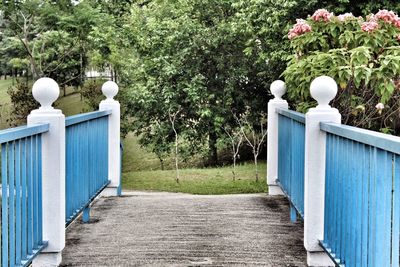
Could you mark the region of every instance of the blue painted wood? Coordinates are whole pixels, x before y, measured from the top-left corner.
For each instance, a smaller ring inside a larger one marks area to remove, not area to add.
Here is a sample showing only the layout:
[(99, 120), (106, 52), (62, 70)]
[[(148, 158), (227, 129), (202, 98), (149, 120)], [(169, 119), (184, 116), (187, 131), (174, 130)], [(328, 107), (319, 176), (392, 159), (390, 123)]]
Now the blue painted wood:
[(9, 190), (8, 195), (9, 193), (9, 207), (8, 205), (9, 213), (9, 265), (14, 267), (15, 263), (15, 192), (15, 180), (14, 163), (15, 141), (9, 143), (8, 152), (8, 172), (9, 179), (8, 184)]
[(371, 267), (378, 266), (399, 266), (399, 259), (400, 199), (398, 193), (400, 189), (400, 164), (397, 160), (399, 156), (392, 152), (332, 133), (328, 132), (326, 147), (326, 170), (325, 193), (324, 236), (321, 244), (338, 265)]
[(297, 211), (293, 205), (290, 205), (290, 218), (291, 222), (296, 222), (297, 220)]
[(400, 137), (395, 136), (372, 131), (350, 126), (340, 124), (330, 123), (326, 123), (320, 122), (320, 129), (325, 132), (333, 134), (362, 143), (394, 153), (400, 154)]
[(286, 109), (281, 109), (280, 108), (276, 109), (276, 111), (277, 113), (293, 120), (298, 122), (302, 124), (305, 124), (305, 114), (298, 112)]
[(24, 126), (2, 130), (0, 132), (0, 143), (4, 143), (12, 141), (26, 137), (31, 136), (38, 134), (47, 132), (49, 129), (49, 124), (37, 124), (39, 125), (28, 126)]
[(34, 242), (33, 237), (33, 211), (34, 207), (33, 202), (33, 195), (32, 193), (34, 189), (33, 186), (33, 162), (32, 160), (33, 156), (32, 137), (28, 137), (27, 140), (27, 154), (28, 158), (27, 171), (27, 195), (28, 193), (27, 202), (27, 231), (28, 235), (27, 250), (28, 255), (32, 255), (34, 246), (33, 245)]
[(66, 131), (66, 226), (73, 221), (109, 183), (108, 176), (108, 119), (109, 111), (97, 112), (67, 118), (69, 121)]
[(90, 210), (89, 206), (88, 206), (84, 208), (82, 214), (82, 221), (85, 223), (89, 223), (90, 219)]
[(399, 267), (399, 261), (400, 257), (399, 253), (400, 249), (400, 209), (400, 156), (395, 155), (393, 162), (393, 172), (394, 176), (393, 183), (392, 188), (393, 186), (392, 203), (393, 207), (392, 208), (392, 222), (393, 228), (391, 232), (391, 240), (392, 246), (391, 251), (392, 267)]
[[(41, 132), (46, 132), (49, 127), (34, 126), (35, 130), (25, 128), (11, 129), (8, 134), (12, 133), (13, 137), (17, 139), (1, 143), (2, 206), (1, 230), (2, 234), (1, 247), (1, 262), (2, 266), (28, 266), (37, 254), (36, 251), (43, 249), (47, 245), (43, 242), (41, 233), (42, 229), (41, 174)], [(34, 134), (26, 137), (27, 131)]]
[(27, 229), (27, 208), (28, 210), (27, 201), (27, 147), (27, 139), (25, 138), (21, 140), (21, 149), (22, 147), (21, 156), (22, 160), (21, 161), (21, 175), (22, 197), (22, 212), (21, 210), (22, 218), (22, 225), (23, 223), (22, 229), (21, 252), (21, 259), (24, 260), (28, 260), (27, 253), (28, 234)]
[(97, 111), (81, 114), (76, 115), (67, 117), (65, 122), (67, 127), (72, 125), (77, 124), (91, 120), (97, 119), (102, 117), (106, 117), (112, 113), (112, 111), (111, 110), (108, 110), (104, 111)]
[(2, 266), (8, 266), (9, 256), (8, 232), (8, 204), (8, 176), (7, 149), (7, 143), (2, 143), (2, 158), (1, 156), (2, 163), (2, 169), (1, 175), (2, 173), (2, 230)]
[[(304, 161), (305, 139), (305, 125), (299, 121), (292, 111), (282, 110), (278, 111), (283, 113), (278, 116), (278, 183), (289, 199), (292, 205), (297, 211), (301, 217), (304, 217)], [(289, 116), (286, 114), (292, 114)]]
[(22, 223), (21, 219), (22, 207), (22, 197), (21, 192), (22, 194), (21, 181), (21, 140), (17, 140), (19, 141), (16, 141), (15, 154), (15, 184), (16, 212), (16, 240), (15, 249), (16, 253), (15, 260), (17, 264), (21, 262), (22, 259), (21, 254), (22, 250), (21, 245), (22, 235), (21, 237), (22, 231)]

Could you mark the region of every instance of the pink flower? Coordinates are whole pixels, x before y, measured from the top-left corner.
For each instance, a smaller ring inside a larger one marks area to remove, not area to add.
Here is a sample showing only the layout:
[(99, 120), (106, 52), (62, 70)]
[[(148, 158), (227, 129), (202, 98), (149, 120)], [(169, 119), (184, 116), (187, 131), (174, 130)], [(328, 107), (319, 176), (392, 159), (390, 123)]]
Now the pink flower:
[(376, 109), (380, 111), (384, 109), (384, 104), (382, 103), (378, 103), (375, 107)]
[(292, 39), (307, 32), (309, 32), (313, 29), (311, 27), (305, 20), (301, 19), (297, 19), (296, 22), (297, 22), (293, 27), (293, 28), (289, 30), (288, 37), (290, 39)]
[(400, 28), (400, 18), (398, 18), (393, 22), (392, 22), (395, 27)]
[(396, 37), (399, 42), (400, 40), (400, 35), (399, 35)]
[(315, 21), (323, 21), (327, 22), (330, 21), (330, 20), (333, 15), (333, 13), (331, 13), (325, 9), (319, 9), (312, 15), (312, 19)]
[(344, 13), (346, 14), (342, 14), (337, 17), (339, 21), (343, 22), (350, 19), (354, 18), (353, 14), (351, 13)]
[(365, 32), (372, 32), (377, 29), (379, 25), (378, 24), (377, 22), (373, 21), (367, 21), (369, 22), (365, 22), (361, 24), (361, 29)]
[(382, 20), (388, 23), (394, 23), (398, 18), (398, 16), (392, 11), (384, 10), (380, 10), (379, 12), (375, 14), (374, 18), (377, 20)]

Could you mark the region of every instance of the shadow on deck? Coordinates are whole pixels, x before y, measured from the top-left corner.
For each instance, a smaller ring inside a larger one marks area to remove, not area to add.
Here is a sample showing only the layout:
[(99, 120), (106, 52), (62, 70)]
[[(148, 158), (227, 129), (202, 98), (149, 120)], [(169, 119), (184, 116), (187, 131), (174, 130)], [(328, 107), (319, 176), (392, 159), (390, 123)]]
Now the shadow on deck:
[(303, 246), (303, 227), (301, 223), (291, 223), (289, 219), (289, 206), (285, 197), (271, 197), (259, 194), (243, 195), (201, 196), (184, 194), (129, 192), (122, 197), (101, 198), (93, 205), (91, 223), (86, 224), (76, 221), (67, 229), (66, 246), (63, 252), (63, 266), (244, 266), (306, 266), (306, 252)]

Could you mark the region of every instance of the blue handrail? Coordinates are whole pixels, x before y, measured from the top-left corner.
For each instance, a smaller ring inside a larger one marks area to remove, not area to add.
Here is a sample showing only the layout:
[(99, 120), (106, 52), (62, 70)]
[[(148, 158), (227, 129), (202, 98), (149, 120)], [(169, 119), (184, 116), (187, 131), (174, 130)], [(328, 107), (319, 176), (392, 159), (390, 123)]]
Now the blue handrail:
[(1, 207), (2, 211), (1, 226), (2, 239), (1, 240), (1, 266), (28, 266), (36, 255), (47, 246), (47, 242), (43, 241), (42, 206), (42, 160), (41, 162), (42, 145), (41, 134), (46, 132), (50, 129), (48, 124), (40, 124), (42, 125), (24, 126), (0, 131), (1, 155)]
[(101, 117), (105, 117), (111, 114), (113, 112), (110, 110), (107, 110), (103, 111), (97, 111), (81, 114), (71, 116), (67, 117), (65, 123), (67, 127), (72, 125), (74, 124), (78, 124), (84, 122), (85, 122), (96, 119)]
[(279, 109), (279, 108), (275, 111), (279, 114), (296, 121), (300, 123), (305, 124), (305, 114), (298, 112), (286, 109)]
[(305, 119), (304, 114), (287, 110), (280, 109), (278, 112), (278, 163), (278, 184), (288, 198), (291, 203), (291, 220), (295, 221), (297, 217), (296, 212), (302, 217), (304, 217), (304, 164), (305, 142)]
[(108, 175), (108, 122), (110, 111), (98, 111), (67, 118), (66, 137), (66, 225), (68, 225), (85, 209), (84, 219), (88, 221), (89, 210), (87, 209), (89, 205), (100, 192), (109, 184)]
[(400, 138), (344, 125), (321, 123), (321, 129), (327, 133), (326, 154), (324, 235), (321, 244), (337, 265), (370, 267), (377, 266), (399, 266), (400, 212)]

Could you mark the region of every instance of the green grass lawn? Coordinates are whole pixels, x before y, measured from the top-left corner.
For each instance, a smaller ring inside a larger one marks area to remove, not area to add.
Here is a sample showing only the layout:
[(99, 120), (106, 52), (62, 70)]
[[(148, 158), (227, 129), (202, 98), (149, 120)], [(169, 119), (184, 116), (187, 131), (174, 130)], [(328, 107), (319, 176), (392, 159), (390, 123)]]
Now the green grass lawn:
[(178, 185), (175, 181), (175, 170), (173, 170), (173, 157), (166, 158), (164, 163), (166, 170), (162, 171), (159, 160), (156, 155), (145, 150), (138, 143), (138, 137), (130, 133), (124, 140), (123, 169), (123, 174), (122, 185), (125, 190), (150, 190), (155, 191), (178, 192), (197, 194), (222, 194), (245, 193), (256, 193), (267, 192), (267, 186), (265, 181), (266, 169), (266, 164), (262, 162), (259, 166), (260, 181), (255, 183), (255, 171), (254, 164), (250, 163), (245, 163), (237, 167), (237, 177), (236, 181), (232, 181), (232, 170), (230, 166), (218, 168), (184, 168), (180, 169), (181, 182)]
[(12, 85), (13, 81), (11, 78), (10, 79), (4, 80), (5, 79), (0, 79), (0, 105), (2, 105), (10, 103), (10, 98), (8, 94), (7, 93), (8, 88)]
[(156, 191), (179, 192), (195, 194), (224, 194), (247, 193), (258, 193), (267, 192), (267, 186), (265, 181), (266, 167), (265, 163), (259, 165), (260, 173), (260, 181), (256, 183), (254, 164), (246, 163), (237, 167), (237, 177), (236, 181), (232, 181), (232, 176), (231, 167), (192, 169), (184, 169), (180, 170), (180, 183), (175, 182), (175, 170), (139, 171), (134, 171), (123, 173), (122, 185), (125, 190), (149, 190)]
[(60, 96), (58, 100), (55, 102), (54, 106), (57, 108), (62, 110), (65, 116), (69, 116), (85, 112), (87, 112), (89, 108), (84, 101), (81, 100), (81, 97), (79, 93), (71, 90), (67, 90), (67, 96), (63, 97), (64, 96)]

